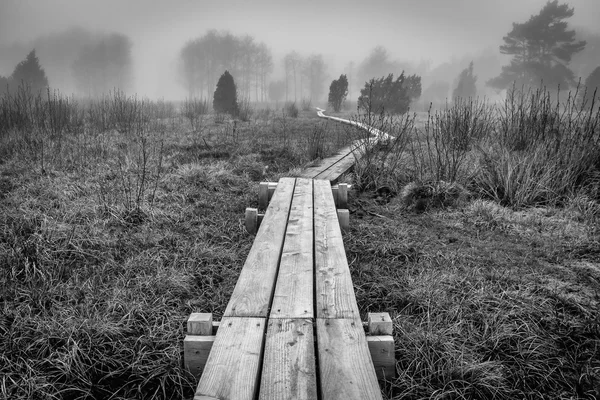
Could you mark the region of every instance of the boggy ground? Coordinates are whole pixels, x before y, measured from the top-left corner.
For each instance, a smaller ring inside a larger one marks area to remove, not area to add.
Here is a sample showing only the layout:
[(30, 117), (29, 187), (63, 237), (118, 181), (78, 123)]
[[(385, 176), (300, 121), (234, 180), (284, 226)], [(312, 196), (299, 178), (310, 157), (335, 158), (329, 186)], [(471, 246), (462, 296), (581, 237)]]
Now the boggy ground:
[[(185, 119), (170, 118), (139, 134), (91, 130), (46, 141), (46, 161), (41, 168), (39, 151), (33, 152), (28, 135), (16, 132), (4, 136), (0, 178), (0, 396), (9, 399), (191, 398), (197, 382), (183, 369), (182, 348), (186, 319), (191, 312), (211, 312), (221, 317), (253, 240), (243, 227), (244, 209), (257, 205), (258, 182), (295, 174), (315, 156), (326, 156), (353, 139), (345, 128), (318, 120), (307, 110), (296, 119), (269, 112), (245, 122), (206, 120), (202, 128), (191, 131)], [(343, 236), (361, 312), (390, 311), (394, 324), (398, 378), (381, 386), (387, 398), (594, 398), (600, 396), (600, 270), (600, 234), (592, 203), (574, 201), (561, 208), (526, 208), (515, 211), (486, 200), (468, 198), (446, 207), (432, 206), (422, 210), (408, 206), (401, 196), (383, 198), (369, 191), (350, 193), (351, 229)]]
[(582, 211), (577, 209), (533, 209), (517, 212), (484, 200), (474, 200), (446, 209), (431, 209), (424, 213), (409, 211), (396, 199), (382, 205), (362, 196), (351, 200), (351, 230), (344, 237), (360, 311), (389, 311), (393, 319), (398, 378), (387, 383), (384, 390), (389, 398), (565, 398), (596, 399), (600, 394), (600, 231), (597, 225), (585, 221)]

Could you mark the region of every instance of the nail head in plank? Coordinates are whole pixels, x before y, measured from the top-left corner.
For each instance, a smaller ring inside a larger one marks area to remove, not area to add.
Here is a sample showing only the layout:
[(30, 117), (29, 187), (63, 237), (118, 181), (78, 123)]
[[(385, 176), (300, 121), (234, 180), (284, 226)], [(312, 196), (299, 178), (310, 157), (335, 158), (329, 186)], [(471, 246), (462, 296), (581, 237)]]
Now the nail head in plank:
[(353, 399), (359, 400), (366, 399), (382, 399), (377, 377), (360, 320), (348, 319), (317, 319), (317, 343), (321, 389), (321, 396), (322, 400)]
[(228, 399), (253, 400), (258, 392), (262, 349), (263, 351), (263, 340), (266, 328), (266, 322), (265, 318), (224, 317), (221, 321), (220, 327), (197, 388), (195, 400), (201, 396), (211, 396), (218, 399)]
[(309, 319), (270, 319), (268, 324), (259, 400), (284, 399), (317, 400), (317, 392), (313, 328), (313, 322)]
[(329, 181), (314, 180), (314, 207), (315, 251), (317, 318), (360, 318), (348, 265), (339, 223)]
[(241, 273), (224, 314), (226, 316), (267, 317), (268, 311), (273, 293), (280, 255), (282, 249), (289, 212), (295, 184), (295, 178), (282, 178), (279, 182), (277, 189), (267, 209)]
[(298, 178), (296, 182), (279, 269), (270, 318), (314, 318), (313, 289), (313, 189), (313, 180)]

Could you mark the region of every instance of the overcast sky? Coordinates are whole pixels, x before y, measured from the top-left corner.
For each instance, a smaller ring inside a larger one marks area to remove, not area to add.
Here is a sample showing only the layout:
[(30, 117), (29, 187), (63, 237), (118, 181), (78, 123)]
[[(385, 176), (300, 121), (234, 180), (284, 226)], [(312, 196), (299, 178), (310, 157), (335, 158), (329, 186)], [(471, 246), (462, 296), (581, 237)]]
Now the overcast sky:
[[(513, 22), (523, 22), (542, 8), (547, 0), (294, 0), (93, 0), (0, 0), (0, 44), (32, 40), (38, 36), (66, 29), (75, 25), (98, 31), (123, 33), (129, 35), (134, 44), (134, 56), (138, 73), (138, 81), (155, 81), (159, 72), (167, 69), (179, 50), (188, 39), (202, 36), (209, 28), (228, 30), (235, 34), (249, 34), (270, 46), (278, 63), (280, 56), (293, 49), (304, 54), (321, 53), (339, 69), (351, 59), (359, 61), (375, 46), (384, 45), (395, 58), (410, 61), (431, 60), (436, 64), (452, 57), (476, 52), (491, 46), (497, 48)], [(575, 16), (568, 22), (575, 26), (584, 26), (597, 31), (600, 18), (600, 0), (567, 0), (575, 9)]]

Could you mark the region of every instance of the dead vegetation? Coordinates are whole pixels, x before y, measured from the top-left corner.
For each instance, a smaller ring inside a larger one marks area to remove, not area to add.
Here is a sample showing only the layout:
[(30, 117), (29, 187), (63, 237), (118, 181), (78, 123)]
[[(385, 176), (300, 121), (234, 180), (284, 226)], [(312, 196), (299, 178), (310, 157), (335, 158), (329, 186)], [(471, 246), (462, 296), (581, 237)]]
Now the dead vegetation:
[[(325, 124), (312, 113), (286, 104), (286, 110), (258, 109), (248, 112), (247, 121), (206, 113), (200, 100), (175, 105), (116, 94), (88, 103), (48, 96), (0, 105), (0, 113), (11, 114), (0, 129), (0, 397), (16, 399), (43, 398), (191, 398), (196, 382), (184, 371), (181, 357), (185, 321), (190, 312), (213, 312), (218, 319), (226, 305), (253, 239), (243, 230), (244, 209), (257, 203), (258, 182), (293, 175), (316, 157), (325, 157), (362, 135), (333, 123)], [(397, 119), (369, 116), (375, 127), (397, 136), (393, 143), (381, 143), (358, 164), (353, 179), (358, 190), (350, 195), (351, 229), (344, 237), (360, 311), (390, 311), (394, 320), (398, 378), (381, 386), (388, 398), (595, 398), (600, 396), (600, 252), (598, 168), (598, 113), (567, 113), (568, 107), (556, 108), (540, 93), (492, 120), (480, 103), (462, 103), (441, 114), (407, 116)]]

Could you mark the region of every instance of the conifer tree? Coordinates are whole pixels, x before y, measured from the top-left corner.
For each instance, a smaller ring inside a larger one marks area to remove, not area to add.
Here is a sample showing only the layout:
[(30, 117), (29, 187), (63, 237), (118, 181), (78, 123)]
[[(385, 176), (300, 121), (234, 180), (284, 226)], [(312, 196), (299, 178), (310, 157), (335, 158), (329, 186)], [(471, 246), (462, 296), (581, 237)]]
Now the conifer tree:
[(453, 98), (455, 99), (460, 97), (463, 98), (475, 97), (477, 93), (476, 82), (477, 78), (474, 74), (473, 70), (475, 65), (471, 62), (468, 68), (464, 69), (460, 74), (458, 78), (458, 82), (456, 87), (453, 92)]
[(216, 89), (214, 93), (213, 102), (213, 109), (219, 113), (228, 113), (232, 115), (237, 115), (238, 111), (237, 95), (237, 91), (233, 76), (226, 70), (221, 76), (218, 81)]
[(48, 87), (48, 80), (44, 71), (39, 62), (38, 58), (35, 53), (35, 48), (27, 55), (26, 59), (20, 62), (15, 68), (11, 76), (11, 79), (14, 85), (18, 86), (22, 83), (29, 85), (29, 86), (33, 92), (44, 90)]
[(338, 80), (334, 80), (331, 82), (328, 99), (328, 103), (331, 105), (335, 112), (339, 112), (345, 99), (348, 94), (348, 81), (346, 75), (342, 74)]
[(584, 49), (586, 41), (577, 41), (575, 31), (567, 29), (568, 24), (564, 21), (574, 15), (574, 8), (569, 8), (568, 4), (558, 4), (558, 0), (554, 0), (546, 4), (538, 14), (533, 16), (525, 23), (513, 23), (513, 29), (503, 39), (505, 43), (500, 48), (500, 52), (513, 57), (509, 65), (503, 66), (501, 74), (497, 77), (491, 79), (485, 84), (498, 89), (505, 89), (511, 87), (515, 81), (517, 85), (538, 86), (543, 80), (543, 85), (564, 87), (575, 84), (574, 73), (567, 67), (574, 54)]

